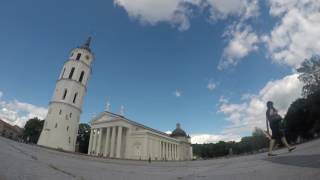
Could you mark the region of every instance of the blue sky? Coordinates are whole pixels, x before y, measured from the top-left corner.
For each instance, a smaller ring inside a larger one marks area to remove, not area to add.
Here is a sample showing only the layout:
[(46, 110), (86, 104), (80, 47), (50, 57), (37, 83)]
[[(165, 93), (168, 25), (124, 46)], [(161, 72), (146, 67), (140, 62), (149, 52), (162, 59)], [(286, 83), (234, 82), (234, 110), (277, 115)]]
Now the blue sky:
[[(194, 142), (214, 142), (218, 140), (236, 140), (251, 133), (253, 126), (264, 127), (263, 106), (266, 100), (278, 100), (279, 108), (284, 112), (293, 100), (300, 96), (301, 85), (294, 70), (304, 59), (319, 51), (319, 35), (309, 34), (308, 29), (304, 30), (301, 20), (290, 23), (290, 16), (295, 13), (318, 29), (319, 22), (312, 21), (312, 15), (317, 17), (319, 13), (318, 4), (314, 10), (301, 7), (301, 2), (293, 0), (268, 0), (264, 1), (250, 0), (221, 2), (213, 0), (173, 0), (155, 1), (147, 0), (131, 1), (127, 0), (63, 1), (22, 1), (12, 0), (3, 2), (0, 8), (0, 47), (1, 51), (0, 70), (0, 117), (15, 124), (23, 124), (27, 118), (34, 116), (44, 116), (62, 66), (70, 51), (84, 42), (88, 36), (93, 36), (92, 49), (96, 57), (86, 96), (84, 101), (81, 122), (88, 122), (92, 116), (103, 111), (106, 99), (110, 100), (112, 112), (118, 113), (121, 105), (125, 105), (125, 115), (131, 119), (163, 131), (173, 130), (176, 123), (180, 122), (185, 130), (194, 137)], [(300, 39), (308, 34), (305, 38), (309, 45), (301, 45)], [(292, 23), (301, 28), (302, 30), (292, 31)]]

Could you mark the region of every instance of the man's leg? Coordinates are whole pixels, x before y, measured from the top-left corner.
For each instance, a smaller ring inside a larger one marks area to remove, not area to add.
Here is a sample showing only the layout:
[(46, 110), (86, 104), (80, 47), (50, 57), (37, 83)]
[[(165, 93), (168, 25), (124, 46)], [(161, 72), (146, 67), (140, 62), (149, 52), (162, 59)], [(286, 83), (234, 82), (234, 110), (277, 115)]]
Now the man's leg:
[(287, 141), (285, 137), (282, 137), (281, 140), (284, 145), (285, 145), (289, 150), (290, 146)]
[(288, 148), (289, 152), (295, 149), (297, 147), (291, 147), (288, 143), (285, 137), (282, 137), (281, 140), (284, 145)]
[(275, 144), (275, 139), (271, 139), (269, 145), (269, 151), (268, 155), (272, 155), (272, 151)]

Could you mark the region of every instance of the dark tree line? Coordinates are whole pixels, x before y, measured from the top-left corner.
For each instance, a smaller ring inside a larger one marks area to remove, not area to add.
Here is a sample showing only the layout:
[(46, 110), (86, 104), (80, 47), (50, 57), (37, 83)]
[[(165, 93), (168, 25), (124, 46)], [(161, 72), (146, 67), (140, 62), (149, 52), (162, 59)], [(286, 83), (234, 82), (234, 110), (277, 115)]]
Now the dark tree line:
[(227, 142), (221, 141), (217, 143), (201, 144), (192, 144), (194, 156), (204, 158), (211, 158), (224, 156), (231, 155), (235, 155), (247, 153), (252, 153), (257, 152), (264, 148), (268, 147), (268, 140), (261, 129), (256, 128), (254, 132), (253, 131), (252, 136), (243, 137), (240, 142), (233, 142), (235, 141)]

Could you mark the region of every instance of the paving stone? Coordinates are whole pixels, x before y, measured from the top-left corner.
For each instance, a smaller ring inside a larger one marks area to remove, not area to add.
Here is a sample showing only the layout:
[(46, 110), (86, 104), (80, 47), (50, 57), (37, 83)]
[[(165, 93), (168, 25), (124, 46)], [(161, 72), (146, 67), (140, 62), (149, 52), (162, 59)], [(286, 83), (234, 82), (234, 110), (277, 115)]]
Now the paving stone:
[(298, 145), (294, 152), (289, 153), (284, 149), (274, 151), (279, 155), (271, 158), (266, 156), (266, 153), (252, 155), (227, 158), (221, 158), (209, 160), (173, 162), (159, 162), (154, 161), (150, 163), (143, 161), (104, 159), (76, 154), (61, 152), (33, 145), (20, 143), (1, 137), (0, 138), (0, 180), (58, 180), (67, 180), (71, 179), (88, 180), (98, 180), (102, 179), (111, 180), (208, 180), (248, 180), (252, 179), (267, 180), (287, 179), (294, 180), (308, 180), (320, 178), (320, 140), (315, 140), (304, 144)]

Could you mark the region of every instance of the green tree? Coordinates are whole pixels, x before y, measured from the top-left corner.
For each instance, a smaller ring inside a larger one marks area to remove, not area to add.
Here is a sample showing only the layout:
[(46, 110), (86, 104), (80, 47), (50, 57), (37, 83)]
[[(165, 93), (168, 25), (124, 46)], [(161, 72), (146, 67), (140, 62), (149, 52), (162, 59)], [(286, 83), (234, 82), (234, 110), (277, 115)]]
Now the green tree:
[(285, 116), (285, 125), (287, 133), (286, 133), (289, 140), (291, 141), (295, 141), (298, 136), (301, 136), (305, 138), (308, 136), (308, 131), (310, 128), (309, 117), (308, 117), (310, 109), (307, 99), (301, 98), (293, 102), (290, 106)]
[(301, 67), (296, 70), (300, 73), (299, 78), (304, 84), (303, 88), (302, 95), (306, 98), (310, 95), (319, 90), (320, 90), (320, 56), (313, 56), (309, 59), (306, 59), (301, 65)]
[(27, 121), (27, 122), (24, 127), (23, 136), (24, 140), (29, 143), (37, 143), (38, 140), (43, 127), (44, 121), (39, 119), (36, 117)]
[(77, 139), (77, 143), (79, 146), (79, 152), (84, 153), (88, 153), (88, 149), (90, 137), (91, 128), (90, 127), (87, 123), (80, 123), (79, 126), (78, 134)]
[(253, 148), (255, 151), (268, 147), (269, 143), (269, 141), (267, 137), (265, 135), (262, 129), (256, 127), (253, 132), (252, 135), (252, 140)]

